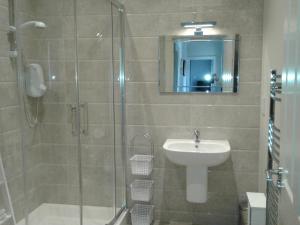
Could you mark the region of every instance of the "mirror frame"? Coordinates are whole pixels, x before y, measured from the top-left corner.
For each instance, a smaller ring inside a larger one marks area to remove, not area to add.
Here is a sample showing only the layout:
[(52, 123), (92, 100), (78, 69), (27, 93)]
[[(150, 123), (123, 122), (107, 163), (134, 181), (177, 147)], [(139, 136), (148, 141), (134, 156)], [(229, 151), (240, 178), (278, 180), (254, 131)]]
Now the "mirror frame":
[[(190, 36), (182, 35), (169, 35), (159, 36), (158, 62), (158, 84), (159, 92), (162, 94), (196, 94), (194, 93), (201, 94), (208, 94), (219, 95), (226, 94), (224, 95), (231, 94), (235, 94), (239, 92), (239, 68), (240, 64), (239, 60), (240, 48), (239, 50), (240, 40), (240, 36), (239, 34), (235, 34), (235, 36), (231, 38), (227, 36), (223, 35), (208, 35), (198, 36), (194, 35)], [(200, 40), (230, 40), (234, 41), (234, 56), (233, 71), (234, 69), (233, 76), (233, 88), (232, 92), (178, 92), (166, 91), (162, 89), (161, 82), (160, 83), (161, 73), (162, 70), (164, 75), (165, 73), (165, 65), (166, 64), (162, 65), (161, 60), (161, 58), (164, 58), (164, 53), (161, 52), (161, 49), (165, 49), (161, 46), (164, 46), (164, 39), (167, 37), (171, 37), (174, 41), (179, 39)]]

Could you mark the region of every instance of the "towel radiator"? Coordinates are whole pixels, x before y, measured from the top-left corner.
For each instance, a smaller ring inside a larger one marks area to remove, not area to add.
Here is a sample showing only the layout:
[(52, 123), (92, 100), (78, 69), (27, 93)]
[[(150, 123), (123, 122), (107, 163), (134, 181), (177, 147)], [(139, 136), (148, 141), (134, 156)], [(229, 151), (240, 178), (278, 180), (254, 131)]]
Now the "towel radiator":
[(275, 117), (276, 105), (282, 101), (281, 97), (282, 88), (281, 79), (281, 75), (278, 74), (276, 70), (271, 70), (270, 91), (270, 106), (269, 113), (268, 136), (268, 163), (266, 173), (267, 186), (267, 190), (266, 221), (266, 225), (278, 225), (278, 207), (279, 201), (280, 191), (283, 186), (282, 180), (282, 176), (286, 171), (280, 167), (280, 128), (276, 125), (275, 121)]

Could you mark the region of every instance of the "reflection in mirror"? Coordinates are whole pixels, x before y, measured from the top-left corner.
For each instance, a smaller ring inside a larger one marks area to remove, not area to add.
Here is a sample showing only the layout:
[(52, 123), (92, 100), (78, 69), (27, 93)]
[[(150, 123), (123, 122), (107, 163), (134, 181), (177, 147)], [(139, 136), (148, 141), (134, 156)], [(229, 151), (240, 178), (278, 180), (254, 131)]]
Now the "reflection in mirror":
[(238, 89), (238, 35), (234, 38), (230, 39), (223, 36), (167, 36), (162, 36), (160, 39), (160, 69), (159, 74), (160, 88), (160, 92), (188, 93), (193, 92), (218, 93), (236, 93)]

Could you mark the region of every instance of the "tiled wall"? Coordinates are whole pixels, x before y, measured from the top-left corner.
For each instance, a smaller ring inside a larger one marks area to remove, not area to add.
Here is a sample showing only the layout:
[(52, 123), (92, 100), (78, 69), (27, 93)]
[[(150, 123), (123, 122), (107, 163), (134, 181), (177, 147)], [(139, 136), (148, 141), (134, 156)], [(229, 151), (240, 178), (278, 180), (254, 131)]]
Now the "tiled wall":
[[(37, 30), (34, 42), (37, 43), (37, 49), (33, 53), (38, 60), (35, 62), (42, 65), (46, 82), (47, 90), (40, 103), (39, 125), (41, 148), (41, 157), (42, 171), (44, 175), (41, 181), (42, 190), (41, 203), (59, 203), (78, 204), (79, 197), (77, 156), (77, 142), (75, 136), (72, 135), (71, 116), (71, 106), (75, 101), (75, 94), (74, 71), (75, 66), (74, 55), (74, 25), (73, 6), (72, 1), (57, 1), (31, 0), (34, 4), (35, 19), (46, 23), (47, 28), (42, 30)], [(66, 6), (70, 3), (69, 7)]]
[[(221, 0), (217, 1), (207, 0), (124, 0), (126, 11), (126, 44), (127, 76), (129, 80), (127, 84), (127, 116), (129, 141), (135, 134), (148, 131), (152, 133), (155, 145), (155, 168), (154, 172), (155, 188), (155, 203), (157, 219), (165, 221), (184, 221), (199, 224), (213, 225), (217, 224), (228, 225), (237, 224), (238, 210), (238, 203), (242, 200), (244, 191), (257, 191), (258, 167), (259, 108), (260, 92), (262, 32), (262, 22), (263, 0)], [(237, 33), (241, 35), (240, 50), (240, 90), (239, 94), (219, 95), (192, 94), (186, 95), (160, 94), (158, 88), (158, 35), (179, 34), (183, 32), (180, 26), (181, 22), (189, 20), (204, 21), (214, 20), (218, 22), (215, 33), (233, 35)], [(164, 141), (168, 138), (193, 138), (192, 130), (199, 127), (202, 139), (229, 139), (232, 149), (231, 158), (223, 165), (209, 169), (208, 200), (207, 204), (194, 204), (186, 202), (186, 175), (184, 167), (176, 166), (165, 158), (162, 148)]]
[[(151, 0), (125, 0), (126, 14), (126, 37), (127, 97), (128, 140), (140, 132), (151, 131), (155, 144), (155, 201), (157, 218), (166, 221), (192, 221), (199, 224), (236, 224), (238, 201), (244, 191), (257, 191), (260, 80), (261, 58), (262, 0)], [(27, 132), (27, 140), (35, 144), (28, 155), (31, 160), (30, 167), (39, 173), (30, 181), (33, 207), (43, 202), (64, 203), (75, 204), (78, 199), (78, 180), (76, 139), (71, 135), (69, 104), (74, 101), (74, 39), (72, 1), (66, 0), (30, 0), (23, 11), (33, 10), (33, 17), (47, 22), (47, 30), (36, 32), (29, 46), (34, 46), (27, 52), (30, 59), (43, 65), (49, 90), (41, 103), (41, 110), (39, 131)], [(78, 33), (80, 93), (82, 102), (89, 102), (89, 135), (82, 138), (84, 196), (86, 204), (112, 206), (112, 148), (113, 144), (111, 70), (109, 64), (111, 57), (111, 47), (109, 15), (110, 11), (106, 0), (78, 0)], [(180, 22), (193, 19), (202, 21), (217, 20), (217, 33), (241, 34), (241, 44), (240, 93), (236, 95), (168, 95), (158, 93), (158, 35), (181, 33)], [(161, 146), (166, 138), (191, 138), (193, 128), (200, 128), (202, 139), (229, 139), (233, 150), (231, 159), (223, 165), (209, 169), (209, 201), (205, 204), (191, 204), (185, 201), (185, 169), (175, 165), (165, 159)], [(18, 105), (16, 86), (16, 77), (7, 56), (6, 26), (0, 26), (1, 39), (0, 48), (1, 79), (0, 86), (1, 96), (1, 136), (4, 144), (3, 155), (9, 178), (11, 190), (17, 211), (21, 208), (19, 202), (23, 202), (21, 170), (20, 133), (17, 113)], [(7, 21), (8, 8), (6, 0), (0, 0), (0, 13), (1, 21)], [(95, 36), (97, 32), (105, 34), (101, 40)], [(47, 79), (54, 75), (55, 79)]]
[[(16, 66), (14, 62), (10, 60), (8, 56), (9, 44), (7, 36), (9, 21), (9, 9), (8, 0), (0, 0), (0, 16), (1, 20), (0, 33), (1, 37), (0, 50), (0, 90), (1, 94), (0, 105), (0, 112), (1, 118), (0, 122), (1, 154), (7, 178), (14, 209), (17, 220), (23, 218), (24, 214), (24, 175), (21, 145), (22, 145), (21, 138), (22, 121), (20, 115), (22, 108), (19, 102), (17, 87), (17, 81)], [(27, 169), (26, 169), (28, 197), (29, 203), (27, 206), (29, 210), (33, 209), (40, 204), (39, 197), (40, 185), (39, 187), (40, 169), (41, 162), (40, 159), (39, 137), (37, 128), (30, 130), (26, 124), (23, 128), (24, 130), (24, 136), (26, 136), (26, 142), (24, 142), (24, 149), (27, 153), (26, 158)], [(25, 20), (31, 18), (32, 12), (30, 9), (30, 2), (26, 0), (16, 4), (17, 9), (16, 10), (17, 17)], [(24, 34), (24, 42), (25, 46), (31, 38)], [(5, 207), (7, 210), (7, 205), (0, 208)], [(3, 184), (0, 188), (4, 188)]]

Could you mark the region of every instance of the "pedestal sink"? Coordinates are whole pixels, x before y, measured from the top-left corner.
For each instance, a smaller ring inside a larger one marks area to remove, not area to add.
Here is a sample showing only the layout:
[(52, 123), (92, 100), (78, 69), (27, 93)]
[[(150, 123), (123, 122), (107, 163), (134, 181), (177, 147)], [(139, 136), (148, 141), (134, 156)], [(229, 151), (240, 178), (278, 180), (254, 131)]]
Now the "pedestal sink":
[(168, 159), (175, 164), (182, 165), (186, 166), (187, 172), (187, 201), (194, 203), (205, 203), (207, 200), (207, 189), (208, 171), (208, 167), (216, 166), (222, 164), (229, 158), (230, 154), (230, 143), (226, 140), (202, 140), (198, 143), (191, 139), (167, 139), (163, 146), (165, 153)]

